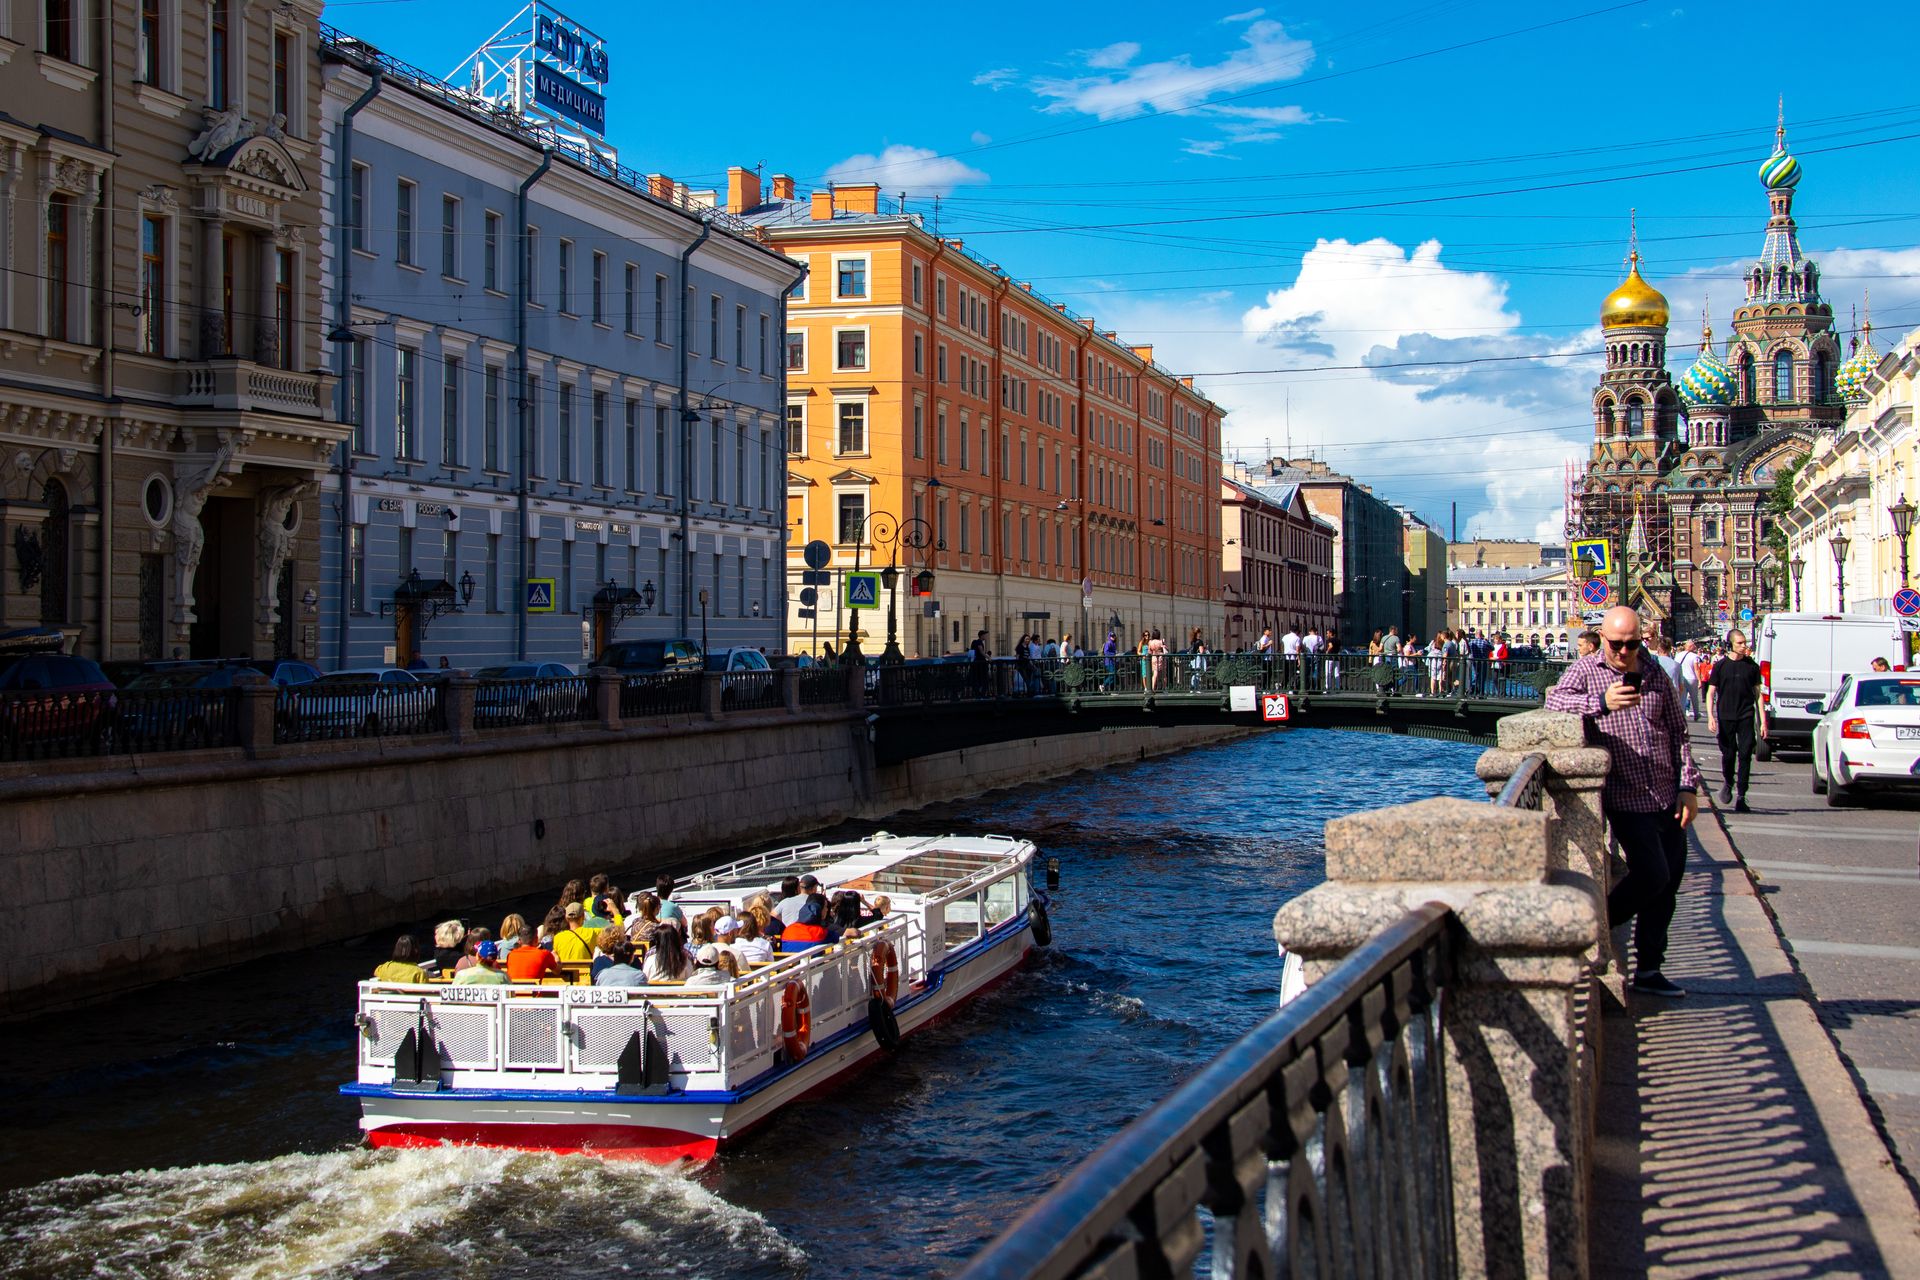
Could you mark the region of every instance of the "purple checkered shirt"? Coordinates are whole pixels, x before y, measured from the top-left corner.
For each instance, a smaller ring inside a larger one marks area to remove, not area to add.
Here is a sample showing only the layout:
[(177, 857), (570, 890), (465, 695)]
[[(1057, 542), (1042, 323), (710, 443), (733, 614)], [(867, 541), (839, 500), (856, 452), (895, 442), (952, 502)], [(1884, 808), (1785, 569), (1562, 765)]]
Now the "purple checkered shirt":
[(1621, 674), (1606, 665), (1599, 653), (1575, 661), (1545, 696), (1547, 709), (1582, 715), (1590, 742), (1608, 748), (1613, 759), (1602, 792), (1603, 807), (1633, 814), (1674, 810), (1679, 789), (1699, 791), (1703, 779), (1691, 753), (1679, 696), (1658, 662), (1648, 662), (1643, 651), (1641, 701), (1637, 707), (1608, 710), (1603, 699), (1608, 688), (1621, 682)]

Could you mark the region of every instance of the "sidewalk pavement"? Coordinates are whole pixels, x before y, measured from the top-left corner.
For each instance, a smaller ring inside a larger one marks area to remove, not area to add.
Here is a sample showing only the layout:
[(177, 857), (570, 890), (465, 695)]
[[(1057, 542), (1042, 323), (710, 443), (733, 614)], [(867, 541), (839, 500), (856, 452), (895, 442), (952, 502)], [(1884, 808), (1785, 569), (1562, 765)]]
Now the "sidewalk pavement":
[[(1854, 1081), (1818, 1017), (1807, 983), (1794, 968), (1752, 879), (1711, 808), (1703, 807), (1674, 924), (1666, 974), (1690, 992), (1682, 1001), (1630, 996), (1628, 1008), (1606, 1010), (1595, 1151), (1590, 1259), (1595, 1277), (1839, 1276), (1920, 1278), (1920, 1211)], [(1696, 752), (1717, 782), (1716, 755), (1696, 740)]]

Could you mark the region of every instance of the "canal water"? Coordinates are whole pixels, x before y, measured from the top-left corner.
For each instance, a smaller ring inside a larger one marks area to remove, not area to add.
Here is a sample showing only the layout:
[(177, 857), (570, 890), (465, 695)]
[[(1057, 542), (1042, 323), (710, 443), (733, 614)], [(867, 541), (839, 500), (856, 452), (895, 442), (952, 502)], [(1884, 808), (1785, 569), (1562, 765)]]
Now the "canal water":
[(468, 1150), (370, 1152), (356, 1141), (355, 1108), (334, 1091), (353, 1072), (352, 983), (385, 957), (388, 937), (312, 950), (7, 1029), (0, 1046), (7, 1087), (0, 1111), (0, 1274), (49, 1280), (83, 1277), (539, 1277), (586, 1274), (689, 1277), (890, 1276), (949, 1273), (1075, 1162), (1275, 1007), (1279, 976), (1269, 924), (1277, 905), (1322, 879), (1321, 824), (1348, 811), (1439, 794), (1478, 797), (1473, 746), (1353, 733), (1300, 730), (1084, 774), (901, 816), (885, 825), (898, 832), (993, 831), (1029, 836), (1061, 864), (1053, 942), (1012, 979), (823, 1099), (795, 1106), (702, 1169), (671, 1171), (595, 1160)]

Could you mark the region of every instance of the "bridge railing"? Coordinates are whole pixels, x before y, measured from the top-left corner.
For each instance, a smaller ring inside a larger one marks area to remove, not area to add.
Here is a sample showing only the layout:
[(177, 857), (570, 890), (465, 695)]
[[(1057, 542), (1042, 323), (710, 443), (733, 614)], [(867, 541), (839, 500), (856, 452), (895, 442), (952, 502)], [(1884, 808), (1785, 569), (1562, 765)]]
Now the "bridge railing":
[(971, 1262), (964, 1277), (1271, 1276), (1585, 1275), (1595, 1056), (1579, 1015), (1605, 944), (1605, 858), (1598, 804), (1606, 753), (1585, 747), (1578, 718), (1534, 711), (1501, 721), (1501, 746), (1484, 754), (1478, 769), (1496, 803), (1437, 799), (1344, 817), (1326, 825), (1327, 882), (1285, 904), (1273, 919), (1276, 940), (1303, 958), (1311, 985), (1071, 1171)]

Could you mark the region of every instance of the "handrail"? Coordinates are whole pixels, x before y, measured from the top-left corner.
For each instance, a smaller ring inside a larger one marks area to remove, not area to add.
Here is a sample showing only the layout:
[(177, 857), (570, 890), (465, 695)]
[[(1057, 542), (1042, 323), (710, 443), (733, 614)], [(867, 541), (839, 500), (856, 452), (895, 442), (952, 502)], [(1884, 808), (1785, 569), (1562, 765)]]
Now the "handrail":
[[(1441, 903), (1418, 906), (1348, 956), (1337, 968), (1251, 1031), (1076, 1167), (967, 1265), (962, 1280), (1190, 1274), (1201, 1243), (1199, 1209), (1213, 1213), (1215, 1274), (1302, 1274), (1268, 1255), (1285, 1249), (1303, 1264), (1321, 1252), (1316, 1274), (1334, 1274), (1325, 1238), (1346, 1227), (1370, 1233), (1383, 1224), (1359, 1221), (1361, 1207), (1345, 1195), (1320, 1194), (1312, 1182), (1367, 1157), (1367, 1144), (1346, 1145), (1341, 1110), (1350, 1072), (1371, 1069), (1378, 1048), (1427, 1020), (1451, 974), (1451, 910)], [(1436, 1205), (1370, 1204), (1372, 1212), (1400, 1214), (1395, 1230), (1421, 1232), (1398, 1259), (1381, 1258), (1377, 1274), (1449, 1274), (1450, 1225), (1429, 1218), (1417, 1228), (1409, 1224), (1425, 1209), (1444, 1216), (1446, 1165), (1444, 1096), (1437, 1077), (1437, 1049), (1424, 1043), (1408, 1078), (1432, 1097), (1419, 1103), (1422, 1126), (1440, 1126), (1426, 1140), (1408, 1133), (1378, 1146), (1431, 1167), (1407, 1171), (1409, 1190), (1436, 1193)], [(1333, 1210), (1344, 1199), (1354, 1220), (1343, 1224)], [(1303, 1224), (1293, 1210), (1309, 1207), (1317, 1221)], [(1258, 1204), (1261, 1195), (1287, 1197), (1287, 1205)], [(1294, 1169), (1269, 1171), (1269, 1161), (1292, 1162)], [(1313, 1113), (1328, 1112), (1323, 1131), (1316, 1131)]]
[(1497, 797), (1496, 804), (1511, 808), (1526, 810), (1542, 809), (1547, 761), (1544, 753), (1530, 753), (1522, 759)]

